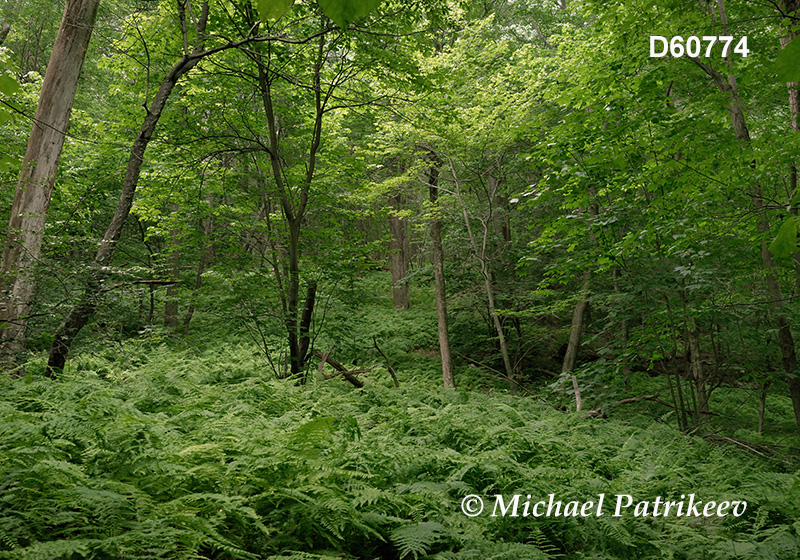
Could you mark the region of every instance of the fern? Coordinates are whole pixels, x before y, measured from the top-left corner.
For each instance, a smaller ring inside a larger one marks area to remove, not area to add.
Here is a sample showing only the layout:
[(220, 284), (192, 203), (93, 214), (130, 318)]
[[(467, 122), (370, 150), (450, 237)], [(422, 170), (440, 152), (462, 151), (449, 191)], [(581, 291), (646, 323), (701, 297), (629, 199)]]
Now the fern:
[(19, 548), (10, 552), (0, 552), (0, 558), (12, 560), (54, 560), (80, 558), (86, 558), (91, 557), (93, 548), (97, 547), (98, 541), (93, 539), (73, 539), (69, 540), (60, 540), (43, 542), (39, 542), (23, 548)]
[[(485, 559), (706, 557), (797, 558), (800, 479), (793, 470), (737, 451), (724, 450), (661, 425), (637, 427), (614, 421), (591, 421), (552, 410), (526, 399), (439, 390), (424, 378), (432, 373), (421, 365), (399, 389), (375, 383), (358, 392), (335, 382), (299, 387), (274, 381), (260, 371), (252, 347), (237, 343), (226, 344), (224, 355), (216, 349), (189, 352), (138, 343), (122, 371), (114, 355), (84, 356), (88, 370), (65, 374), (59, 381), (0, 379), (0, 558), (236, 558), (315, 559), (332, 557)], [(695, 524), (682, 519), (616, 519), (609, 516), (577, 519), (467, 518), (458, 509), (465, 494), (555, 494), (566, 499), (627, 492), (641, 497), (671, 496), (685, 487), (711, 499), (747, 499), (747, 515)], [(407, 331), (406, 319), (393, 319)]]
[(413, 556), (415, 560), (421, 556), (426, 554), (435, 541), (440, 537), (444, 529), (440, 523), (432, 522), (422, 522), (417, 524), (407, 525), (394, 529), (391, 533), (391, 539), (396, 545), (401, 559)]

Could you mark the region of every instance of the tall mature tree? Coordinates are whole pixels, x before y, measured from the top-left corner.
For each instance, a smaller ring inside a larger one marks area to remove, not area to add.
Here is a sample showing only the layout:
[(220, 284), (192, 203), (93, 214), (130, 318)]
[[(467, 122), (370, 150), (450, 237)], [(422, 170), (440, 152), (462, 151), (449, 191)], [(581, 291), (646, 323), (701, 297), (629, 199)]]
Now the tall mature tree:
[(3, 364), (13, 366), (13, 356), (24, 349), (28, 318), (35, 289), (35, 269), (40, 256), (46, 217), (81, 70), (97, 16), (99, 0), (67, 0), (58, 33), (48, 64), (11, 211), (0, 271), (0, 283), (3, 291), (0, 310), (0, 340)]

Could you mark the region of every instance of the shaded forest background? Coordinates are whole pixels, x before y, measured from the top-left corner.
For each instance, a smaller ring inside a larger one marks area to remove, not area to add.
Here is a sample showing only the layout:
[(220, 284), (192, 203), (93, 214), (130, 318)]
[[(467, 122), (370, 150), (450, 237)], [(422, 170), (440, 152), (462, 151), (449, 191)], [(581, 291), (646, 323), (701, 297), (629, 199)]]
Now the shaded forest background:
[[(0, 450), (0, 558), (299, 558), (657, 558), (797, 558), (800, 394), (796, 349), (800, 287), (797, 57), (800, 22), (795, 1), (532, 2), (512, 1), (341, 2), (67, 0), (65, 4), (26, 0), (0, 6), (0, 218), (4, 224)], [(737, 520), (548, 520), (542, 523), (466, 518), (456, 509), (461, 496), (536, 492), (581, 496), (614, 491), (652, 496), (697, 492), (750, 502), (747, 517)], [(715, 47), (710, 57), (649, 58), (649, 35), (746, 37), (747, 56)], [(68, 73), (77, 87), (71, 107), (59, 107)], [(88, 47), (82, 62), (65, 49), (77, 47), (81, 29)]]

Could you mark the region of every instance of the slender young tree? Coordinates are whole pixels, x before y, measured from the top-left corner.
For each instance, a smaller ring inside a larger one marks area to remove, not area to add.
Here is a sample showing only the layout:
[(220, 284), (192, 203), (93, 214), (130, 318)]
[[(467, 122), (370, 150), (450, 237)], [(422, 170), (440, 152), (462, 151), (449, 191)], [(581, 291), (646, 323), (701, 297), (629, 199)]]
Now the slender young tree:
[(440, 169), (443, 163), (441, 159), (435, 152), (431, 151), (430, 156), (431, 161), (427, 179), (429, 190), (429, 198), (434, 216), (431, 222), (432, 250), (431, 258), (434, 271), (434, 283), (436, 298), (439, 346), (442, 364), (443, 384), (445, 388), (455, 388), (455, 383), (450, 350), (444, 268), (444, 254), (442, 240), (442, 221), (439, 215), (439, 181)]

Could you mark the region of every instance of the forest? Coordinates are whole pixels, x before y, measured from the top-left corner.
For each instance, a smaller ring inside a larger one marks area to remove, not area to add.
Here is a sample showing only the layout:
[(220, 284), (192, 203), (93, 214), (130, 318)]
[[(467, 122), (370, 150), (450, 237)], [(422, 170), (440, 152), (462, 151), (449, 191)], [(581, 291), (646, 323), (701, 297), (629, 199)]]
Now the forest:
[(0, 559), (373, 560), (800, 559), (800, 244), (800, 0), (35, 0), (2, 0), (0, 12)]

